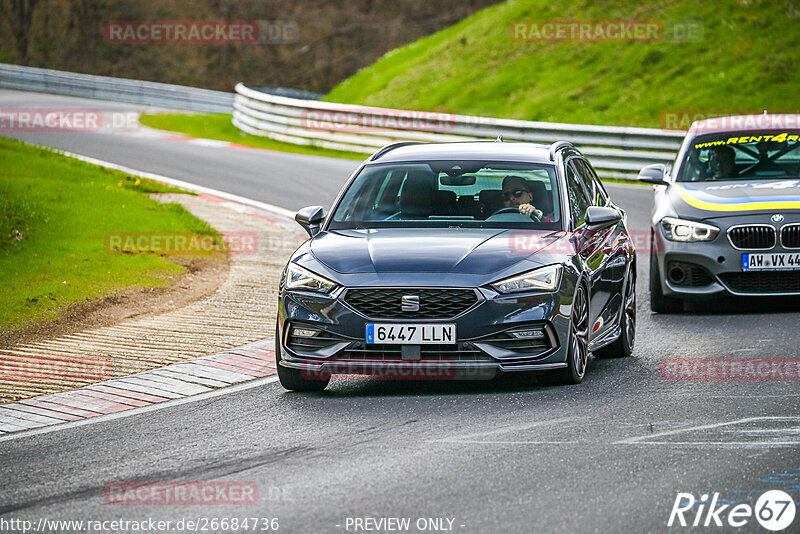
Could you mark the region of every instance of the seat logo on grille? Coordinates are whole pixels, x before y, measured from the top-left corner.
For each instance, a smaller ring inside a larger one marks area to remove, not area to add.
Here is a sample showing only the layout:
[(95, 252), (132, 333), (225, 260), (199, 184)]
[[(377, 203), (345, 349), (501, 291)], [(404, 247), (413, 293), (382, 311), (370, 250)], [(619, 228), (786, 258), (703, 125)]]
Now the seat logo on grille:
[(776, 214), (771, 217), (771, 219), (772, 221), (778, 223), (783, 221), (784, 220), (784, 216), (780, 214)]
[(402, 311), (407, 312), (415, 312), (419, 311), (420, 302), (420, 298), (416, 295), (404, 295), (401, 299), (401, 307)]

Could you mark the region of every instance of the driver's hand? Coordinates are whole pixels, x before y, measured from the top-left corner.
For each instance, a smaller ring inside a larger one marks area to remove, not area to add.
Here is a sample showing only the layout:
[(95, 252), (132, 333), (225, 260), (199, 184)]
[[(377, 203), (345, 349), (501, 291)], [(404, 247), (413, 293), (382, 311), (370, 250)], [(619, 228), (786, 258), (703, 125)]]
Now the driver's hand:
[(530, 204), (520, 204), (519, 209), (520, 213), (530, 217), (530, 216), (534, 216), (541, 219), (542, 212)]

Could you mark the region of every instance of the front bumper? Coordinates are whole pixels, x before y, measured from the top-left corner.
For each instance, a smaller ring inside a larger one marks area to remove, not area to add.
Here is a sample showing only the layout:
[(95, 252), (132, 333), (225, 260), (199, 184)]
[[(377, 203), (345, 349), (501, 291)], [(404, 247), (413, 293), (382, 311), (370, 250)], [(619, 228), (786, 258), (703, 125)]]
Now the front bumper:
[(767, 271), (745, 272), (742, 268), (742, 255), (746, 253), (800, 253), (800, 249), (783, 247), (780, 239), (776, 239), (775, 246), (769, 249), (745, 249), (735, 248), (728, 237), (728, 228), (745, 224), (768, 224), (769, 216), (750, 216), (711, 221), (705, 221), (720, 227), (720, 233), (710, 242), (683, 243), (667, 240), (658, 226), (653, 229), (653, 252), (651, 258), (656, 260), (664, 296), (691, 300), (700, 300), (723, 296), (744, 296), (767, 297), (800, 295), (800, 271)]
[[(556, 293), (535, 293), (513, 296), (499, 294), (488, 288), (466, 288), (476, 292), (476, 302), (463, 312), (449, 318), (429, 319), (417, 317), (408, 319), (380, 317), (380, 311), (366, 313), (347, 302), (347, 288), (338, 288), (330, 296), (298, 291), (281, 291), (279, 298), (278, 331), (279, 365), (312, 373), (377, 375), (409, 379), (490, 378), (501, 372), (557, 369), (566, 367), (566, 341), (569, 331), (569, 307), (574, 289), (562, 279), (562, 289)], [(368, 345), (365, 340), (367, 323), (456, 324), (456, 343), (448, 345), (416, 345), (406, 350), (400, 345)], [(523, 329), (542, 331), (542, 339), (517, 340), (509, 332)], [(320, 332), (310, 339), (293, 336), (294, 327), (311, 329)], [(420, 286), (408, 289), (411, 293)]]

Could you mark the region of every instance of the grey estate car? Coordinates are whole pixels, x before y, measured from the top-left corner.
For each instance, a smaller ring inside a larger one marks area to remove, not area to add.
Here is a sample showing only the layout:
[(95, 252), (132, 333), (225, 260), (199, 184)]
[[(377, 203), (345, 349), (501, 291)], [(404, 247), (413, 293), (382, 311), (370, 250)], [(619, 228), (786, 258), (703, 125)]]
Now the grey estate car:
[(435, 144), (401, 143), (385, 147), (366, 160), (347, 181), (327, 217), (319, 205), (300, 210), (295, 217), (311, 237), (291, 256), (280, 281), (276, 335), (276, 358), (281, 385), (291, 390), (317, 390), (325, 388), (332, 374), (354, 374), (413, 379), (447, 379), (519, 371), (552, 371), (568, 384), (582, 381), (591, 350), (597, 356), (628, 356), (633, 348), (635, 329), (635, 250), (627, 234), (624, 212), (613, 204), (588, 161), (569, 143), (559, 142), (549, 146), (524, 143), (468, 142)]

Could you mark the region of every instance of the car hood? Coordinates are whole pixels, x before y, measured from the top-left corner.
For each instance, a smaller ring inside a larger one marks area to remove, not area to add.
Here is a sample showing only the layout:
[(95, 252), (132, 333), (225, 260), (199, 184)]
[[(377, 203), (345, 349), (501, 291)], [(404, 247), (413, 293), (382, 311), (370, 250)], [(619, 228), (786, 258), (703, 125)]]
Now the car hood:
[(445, 228), (441, 229), (378, 229), (331, 231), (320, 234), (310, 241), (310, 249), (314, 256), (329, 268), (341, 273), (428, 272), (486, 274), (507, 268), (532, 256), (565, 236), (563, 231)]
[(800, 210), (800, 180), (784, 179), (780, 180), (761, 180), (706, 182), (676, 182), (669, 189), (670, 200), (678, 216), (700, 220), (717, 217), (768, 211), (774, 212), (792, 210)]

